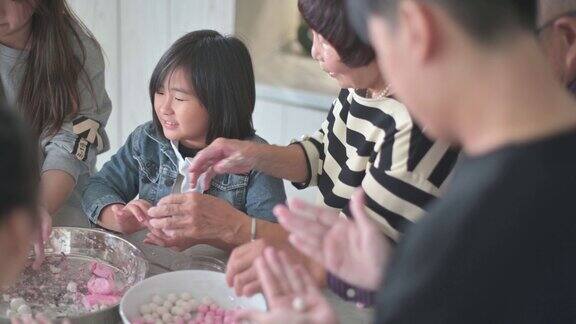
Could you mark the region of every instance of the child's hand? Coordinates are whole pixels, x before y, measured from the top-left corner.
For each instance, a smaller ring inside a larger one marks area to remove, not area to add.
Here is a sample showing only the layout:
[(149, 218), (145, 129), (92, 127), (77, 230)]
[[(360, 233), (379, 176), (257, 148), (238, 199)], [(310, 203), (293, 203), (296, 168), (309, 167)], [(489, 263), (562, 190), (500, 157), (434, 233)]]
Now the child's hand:
[(148, 224), (147, 210), (153, 206), (149, 202), (140, 199), (132, 201), (126, 205), (118, 204), (109, 205), (103, 209), (101, 216), (101, 225), (106, 228), (125, 234), (131, 234), (145, 228)]
[(45, 257), (44, 252), (44, 245), (48, 240), (51, 234), (52, 228), (52, 217), (47, 211), (44, 207), (39, 207), (40, 227), (36, 236), (36, 240), (34, 244), (35, 259), (32, 265), (33, 269), (38, 270), (43, 262)]

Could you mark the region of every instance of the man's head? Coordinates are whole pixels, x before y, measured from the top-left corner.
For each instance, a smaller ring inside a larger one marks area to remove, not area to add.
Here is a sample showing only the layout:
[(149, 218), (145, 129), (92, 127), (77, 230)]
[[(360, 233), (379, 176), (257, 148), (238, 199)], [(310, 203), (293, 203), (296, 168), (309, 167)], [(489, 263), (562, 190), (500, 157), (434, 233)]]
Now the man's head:
[(459, 110), (466, 109), (467, 98), (463, 93), (469, 93), (481, 74), (486, 73), (483, 66), (492, 58), (508, 51), (521, 39), (531, 41), (536, 15), (536, 4), (531, 1), (520, 0), (348, 0), (352, 20), (360, 33), (370, 40), (377, 53), (380, 65), (395, 92), (411, 111), (414, 117), (426, 128), (431, 136), (454, 141), (456, 135), (452, 133), (449, 115), (454, 115)]
[(539, 0), (539, 9), (537, 27), (538, 34), (544, 50), (558, 78), (563, 84), (568, 85), (576, 81), (576, 0)]

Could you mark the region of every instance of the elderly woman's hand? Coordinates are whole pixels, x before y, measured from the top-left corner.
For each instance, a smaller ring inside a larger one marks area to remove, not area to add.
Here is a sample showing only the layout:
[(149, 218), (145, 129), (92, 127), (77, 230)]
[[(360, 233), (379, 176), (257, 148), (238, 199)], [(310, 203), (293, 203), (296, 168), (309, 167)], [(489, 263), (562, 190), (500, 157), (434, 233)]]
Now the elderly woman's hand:
[(236, 209), (224, 200), (208, 195), (197, 193), (187, 193), (170, 195), (161, 199), (157, 205), (148, 210), (149, 222), (149, 228), (162, 231), (166, 237), (175, 240), (193, 240), (197, 242), (209, 242), (213, 245), (226, 248), (231, 248), (250, 241), (250, 217)]
[(383, 278), (383, 269), (391, 251), (390, 244), (365, 212), (364, 207), (364, 195), (363, 191), (357, 191), (351, 199), (350, 208), (354, 218), (351, 220), (341, 217), (337, 211), (314, 206), (298, 200), (289, 201), (289, 208), (285, 206), (278, 206), (275, 211), (281, 225), (291, 233), (289, 240), (300, 251), (323, 265), (329, 271), (344, 280), (359, 287), (370, 290), (377, 290)]
[(258, 276), (262, 284), (263, 289), (270, 311), (266, 313), (248, 310), (242, 311), (237, 315), (236, 321), (246, 320), (254, 323), (271, 324), (282, 323), (311, 324), (329, 324), (338, 322), (335, 314), (310, 275), (303, 266), (294, 266), (290, 264), (286, 255), (282, 252), (278, 253), (271, 247), (264, 251), (264, 256), (257, 259), (255, 265)]
[(167, 248), (177, 252), (181, 252), (198, 244), (207, 243), (205, 242), (198, 241), (192, 238), (176, 238), (168, 237), (163, 231), (152, 228), (149, 228), (150, 232), (146, 236), (143, 242), (149, 244), (155, 245)]
[(240, 174), (244, 174), (249, 172), (255, 167), (257, 160), (256, 152), (253, 147), (257, 146), (252, 142), (221, 138), (218, 138), (207, 147), (198, 153), (192, 161), (189, 169), (191, 182), (191, 186), (195, 187), (201, 175), (205, 173), (208, 175), (203, 181), (204, 188), (207, 188), (210, 183), (211, 177), (214, 173), (219, 174), (225, 173)]

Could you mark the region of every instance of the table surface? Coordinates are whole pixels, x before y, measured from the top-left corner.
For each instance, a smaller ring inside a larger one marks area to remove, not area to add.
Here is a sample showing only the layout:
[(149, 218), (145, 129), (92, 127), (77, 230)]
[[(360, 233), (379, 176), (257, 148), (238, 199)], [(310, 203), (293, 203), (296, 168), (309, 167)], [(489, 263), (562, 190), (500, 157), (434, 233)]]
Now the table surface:
[[(228, 260), (228, 253), (216, 248), (206, 245), (199, 245), (182, 252), (177, 252), (164, 248), (142, 243), (147, 231), (143, 231), (123, 237), (142, 250), (150, 264), (149, 276), (175, 270), (183, 270), (193, 257), (202, 256), (215, 258), (224, 262)], [(341, 323), (371, 323), (372, 315), (372, 311), (368, 309), (360, 309), (351, 303), (347, 303), (331, 292), (326, 290), (325, 295), (337, 313)], [(61, 210), (54, 220), (54, 226), (92, 227), (80, 209), (68, 206)]]

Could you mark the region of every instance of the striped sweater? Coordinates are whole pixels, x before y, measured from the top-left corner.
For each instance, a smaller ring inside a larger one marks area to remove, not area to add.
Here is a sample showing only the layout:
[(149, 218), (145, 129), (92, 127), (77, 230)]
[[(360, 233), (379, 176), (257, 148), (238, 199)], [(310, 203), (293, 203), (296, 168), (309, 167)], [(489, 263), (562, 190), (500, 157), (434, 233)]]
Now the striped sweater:
[(378, 100), (364, 98), (352, 90), (342, 89), (322, 127), (313, 136), (305, 137), (298, 143), (304, 148), (308, 162), (309, 174), (307, 183), (294, 184), (298, 189), (316, 185), (320, 191), (320, 204), (347, 212), (348, 201), (355, 189), (361, 186), (366, 194), (367, 212), (377, 222), (388, 237), (396, 241), (407, 226), (421, 217), (427, 204), (441, 194), (458, 156), (459, 151), (444, 143), (431, 141), (413, 121), (404, 105), (394, 99), (386, 98)]
[[(340, 210), (349, 215), (348, 202), (353, 192), (361, 186), (366, 194), (367, 213), (380, 225), (385, 235), (393, 241), (397, 241), (408, 225), (418, 220), (424, 213), (424, 209), (431, 201), (440, 196), (458, 158), (459, 151), (444, 143), (432, 141), (425, 136), (421, 128), (413, 122), (405, 106), (393, 98), (375, 99), (366, 99), (352, 90), (342, 89), (321, 129), (312, 136), (305, 137), (298, 143), (305, 150), (308, 166), (308, 180), (304, 183), (295, 183), (296, 188), (304, 188), (310, 186), (318, 186), (321, 193), (319, 200), (320, 204)], [(358, 289), (329, 274), (327, 283), (333, 291), (347, 301), (354, 301), (363, 306), (371, 306), (374, 302), (374, 293)]]

